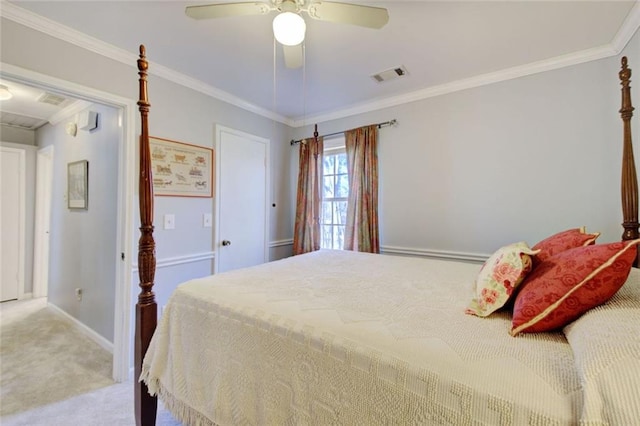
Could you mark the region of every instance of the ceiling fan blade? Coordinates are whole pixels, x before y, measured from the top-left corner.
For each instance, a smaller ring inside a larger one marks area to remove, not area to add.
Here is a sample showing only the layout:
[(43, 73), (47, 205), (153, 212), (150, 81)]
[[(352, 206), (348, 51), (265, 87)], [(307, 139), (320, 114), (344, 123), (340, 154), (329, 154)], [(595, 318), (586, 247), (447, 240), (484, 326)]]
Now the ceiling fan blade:
[(320, 1), (309, 4), (307, 12), (311, 18), (331, 22), (349, 24), (376, 29), (380, 29), (389, 21), (388, 9), (354, 4)]
[(302, 42), (300, 44), (293, 46), (282, 45), (284, 54), (285, 64), (287, 68), (300, 68), (303, 64), (303, 51)]
[(269, 13), (272, 9), (267, 3), (252, 2), (250, 3), (231, 3), (190, 6), (186, 7), (185, 11), (186, 15), (194, 19), (207, 19), (228, 17), (232, 16), (257, 15)]

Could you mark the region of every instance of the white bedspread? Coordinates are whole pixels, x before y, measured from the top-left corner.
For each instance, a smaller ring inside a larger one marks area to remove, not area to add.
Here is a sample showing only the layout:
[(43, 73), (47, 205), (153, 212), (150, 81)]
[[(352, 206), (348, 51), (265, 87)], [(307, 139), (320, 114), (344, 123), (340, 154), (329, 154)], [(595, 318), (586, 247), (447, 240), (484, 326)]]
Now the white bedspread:
[(586, 425), (640, 425), (640, 270), (633, 269), (626, 283), (610, 301), (589, 311), (565, 328), (564, 332), (575, 354), (575, 363), (582, 384), (583, 394), (582, 423)]
[(582, 415), (590, 415), (583, 408), (581, 369), (576, 368), (573, 351), (562, 332), (509, 336), (510, 313), (497, 313), (487, 318), (465, 315), (464, 310), (473, 295), (473, 283), (480, 266), (473, 264), (325, 250), (188, 282), (178, 287), (165, 309), (144, 362), (142, 377), (152, 393), (157, 393), (177, 418), (189, 424), (250, 425), (376, 425), (380, 424), (525, 425), (577, 424)]

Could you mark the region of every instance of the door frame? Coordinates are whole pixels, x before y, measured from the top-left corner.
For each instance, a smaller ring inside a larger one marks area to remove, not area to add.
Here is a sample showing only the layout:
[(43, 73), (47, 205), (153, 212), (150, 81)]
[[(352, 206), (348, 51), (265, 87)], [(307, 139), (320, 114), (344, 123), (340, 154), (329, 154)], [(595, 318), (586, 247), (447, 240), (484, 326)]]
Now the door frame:
[(214, 273), (217, 273), (219, 269), (219, 262), (218, 249), (221, 243), (219, 240), (220, 232), (220, 202), (221, 166), (223, 160), (221, 155), (222, 133), (228, 133), (260, 143), (265, 144), (265, 183), (264, 192), (265, 196), (264, 215), (265, 224), (264, 225), (264, 262), (269, 262), (270, 211), (267, 204), (271, 197), (270, 190), (271, 163), (270, 158), (270, 140), (262, 137), (231, 128), (216, 124), (215, 137), (215, 192), (214, 197), (215, 205), (214, 209), (215, 213), (214, 228), (214, 252), (216, 253), (214, 257)]
[(50, 145), (38, 150), (36, 156), (36, 189), (34, 239), (33, 276), (33, 297), (46, 297), (48, 293), (49, 258), (50, 254), (49, 239), (44, 236), (45, 232), (49, 233), (51, 212), (53, 164), (54, 156), (54, 146)]
[(12, 152), (18, 155), (20, 179), (19, 183), (18, 192), (19, 199), (18, 208), (18, 261), (17, 300), (24, 299), (26, 295), (24, 290), (25, 282), (25, 271), (26, 223), (25, 219), (26, 205), (26, 148), (21, 148), (5, 146), (0, 146), (0, 151)]
[(106, 92), (9, 64), (0, 62), (0, 77), (18, 82), (55, 91), (75, 98), (106, 105), (120, 109), (121, 118), (121, 136), (119, 142), (117, 207), (119, 214), (117, 225), (117, 248), (124, 258), (119, 257), (114, 266), (116, 270), (113, 354), (113, 379), (117, 382), (128, 381), (131, 365), (132, 318), (134, 310), (131, 284), (133, 272), (132, 263), (134, 250), (133, 237), (134, 233), (133, 216), (134, 198), (136, 186), (135, 182), (135, 163), (138, 140), (136, 135), (137, 109), (136, 101)]

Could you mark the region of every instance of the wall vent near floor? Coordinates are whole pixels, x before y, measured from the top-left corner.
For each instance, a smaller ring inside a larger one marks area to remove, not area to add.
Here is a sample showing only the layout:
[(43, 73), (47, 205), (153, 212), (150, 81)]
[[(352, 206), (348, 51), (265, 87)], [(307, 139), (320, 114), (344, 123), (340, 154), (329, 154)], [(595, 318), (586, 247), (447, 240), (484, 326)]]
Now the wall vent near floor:
[(379, 83), (397, 79), (409, 75), (404, 65), (390, 69), (386, 70), (371, 76), (373, 79)]
[(43, 92), (36, 100), (39, 102), (53, 105), (58, 106), (62, 104), (66, 99), (66, 98), (60, 95), (55, 94), (47, 92)]

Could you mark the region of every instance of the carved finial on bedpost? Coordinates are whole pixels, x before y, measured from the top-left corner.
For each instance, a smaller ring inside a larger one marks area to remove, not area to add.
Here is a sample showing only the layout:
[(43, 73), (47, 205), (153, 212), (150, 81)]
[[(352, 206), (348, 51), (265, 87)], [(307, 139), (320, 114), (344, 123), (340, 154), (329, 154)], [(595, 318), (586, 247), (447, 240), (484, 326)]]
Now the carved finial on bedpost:
[(622, 236), (622, 240), (630, 240), (639, 238), (638, 207), (638, 188), (636, 170), (633, 152), (631, 133), (631, 119), (633, 115), (634, 108), (631, 101), (630, 85), (631, 71), (628, 67), (627, 57), (626, 56), (621, 59), (621, 69), (619, 73), (622, 89), (622, 105), (619, 111), (623, 121), (623, 150), (622, 171), (621, 188), (624, 232)]
[(144, 45), (140, 45), (139, 51), (140, 49), (139, 59), (137, 60), (137, 64), (139, 72), (139, 99), (138, 104), (140, 112), (148, 113), (150, 105), (148, 101), (147, 86), (147, 78), (148, 62), (146, 59), (146, 49)]
[(141, 224), (140, 228), (141, 234), (138, 245), (138, 269), (141, 289), (136, 307), (135, 349), (134, 353), (135, 361), (135, 414), (137, 426), (150, 425), (155, 425), (157, 406), (157, 398), (149, 395), (146, 384), (138, 381), (142, 371), (142, 363), (156, 327), (157, 319), (157, 307), (153, 290), (156, 263), (153, 219), (154, 205), (148, 127), (148, 114), (150, 107), (147, 92), (147, 77), (148, 63), (146, 59), (146, 48), (141, 44), (139, 58), (137, 62), (139, 73), (139, 99), (138, 104), (141, 117), (140, 158), (139, 185), (139, 205)]

